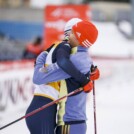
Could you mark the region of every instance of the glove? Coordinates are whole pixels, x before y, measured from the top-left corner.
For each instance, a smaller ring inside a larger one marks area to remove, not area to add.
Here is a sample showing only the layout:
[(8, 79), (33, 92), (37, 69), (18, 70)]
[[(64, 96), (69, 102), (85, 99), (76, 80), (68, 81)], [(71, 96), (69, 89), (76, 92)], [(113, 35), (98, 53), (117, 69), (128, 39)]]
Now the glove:
[(93, 83), (94, 82), (90, 81), (83, 87), (84, 92), (89, 93), (93, 88)]
[(90, 76), (90, 80), (95, 80), (99, 79), (100, 75), (100, 72), (98, 68), (96, 67), (98, 66), (91, 65), (91, 70), (90, 68), (91, 71)]

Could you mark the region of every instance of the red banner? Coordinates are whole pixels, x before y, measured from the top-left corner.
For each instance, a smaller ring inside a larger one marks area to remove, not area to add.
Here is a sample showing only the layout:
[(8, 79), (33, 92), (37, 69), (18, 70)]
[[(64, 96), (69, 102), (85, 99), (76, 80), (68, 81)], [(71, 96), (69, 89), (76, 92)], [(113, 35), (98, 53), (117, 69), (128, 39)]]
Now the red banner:
[(64, 27), (67, 21), (71, 19), (72, 18), (80, 18), (85, 20), (89, 20), (90, 18), (90, 9), (88, 5), (61, 5), (59, 6), (46, 6), (45, 11), (45, 26), (44, 41), (45, 49), (46, 49), (51, 46), (54, 42), (63, 40), (64, 35), (63, 30), (64, 32)]

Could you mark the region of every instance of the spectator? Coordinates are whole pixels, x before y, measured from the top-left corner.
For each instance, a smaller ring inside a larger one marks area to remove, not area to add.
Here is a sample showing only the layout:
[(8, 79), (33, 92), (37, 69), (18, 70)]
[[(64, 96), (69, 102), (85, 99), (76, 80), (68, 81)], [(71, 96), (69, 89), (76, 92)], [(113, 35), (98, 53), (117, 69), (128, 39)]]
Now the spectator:
[(43, 48), (42, 45), (42, 38), (41, 37), (37, 37), (33, 43), (28, 43), (26, 46), (23, 54), (23, 58), (30, 59), (35, 59), (41, 52)]

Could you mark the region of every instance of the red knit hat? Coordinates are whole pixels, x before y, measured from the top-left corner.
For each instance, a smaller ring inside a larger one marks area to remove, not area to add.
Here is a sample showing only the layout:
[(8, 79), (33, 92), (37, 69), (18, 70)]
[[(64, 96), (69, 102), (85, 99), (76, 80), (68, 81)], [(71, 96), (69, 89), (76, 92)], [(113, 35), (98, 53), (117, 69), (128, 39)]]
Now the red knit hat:
[(72, 27), (72, 29), (75, 35), (81, 46), (85, 47), (89, 47), (94, 44), (98, 36), (98, 31), (94, 24), (90, 23), (92, 22), (86, 21), (82, 21), (80, 22), (79, 22)]

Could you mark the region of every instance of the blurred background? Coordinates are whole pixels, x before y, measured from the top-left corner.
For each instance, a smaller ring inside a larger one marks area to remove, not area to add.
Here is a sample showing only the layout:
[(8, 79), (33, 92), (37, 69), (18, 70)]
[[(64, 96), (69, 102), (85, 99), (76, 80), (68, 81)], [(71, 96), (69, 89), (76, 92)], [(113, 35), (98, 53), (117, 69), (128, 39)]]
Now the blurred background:
[[(134, 92), (134, 20), (134, 0), (54, 0), (56, 1), (50, 0), (49, 1), (43, 0), (0, 0), (0, 77), (0, 127), (24, 115), (27, 108), (32, 98), (32, 93), (34, 86), (32, 82), (32, 78), (34, 65), (34, 61), (40, 52), (45, 50), (54, 41), (61, 40), (63, 37), (63, 31), (66, 21), (73, 17), (78, 17), (90, 20), (96, 25), (99, 31), (99, 36), (95, 45), (90, 48), (89, 52), (94, 62), (99, 68), (101, 72), (101, 78), (95, 83), (96, 93), (96, 102), (97, 126), (98, 134), (134, 134), (134, 126), (133, 128), (134, 120), (134, 98), (133, 100)], [(88, 129), (87, 134), (94, 134), (93, 103), (93, 96), (91, 92), (88, 96), (87, 103)], [(2, 130), (2, 134), (6, 134), (19, 132), (19, 134), (29, 134), (24, 120)], [(58, 35), (55, 39), (49, 38)]]

